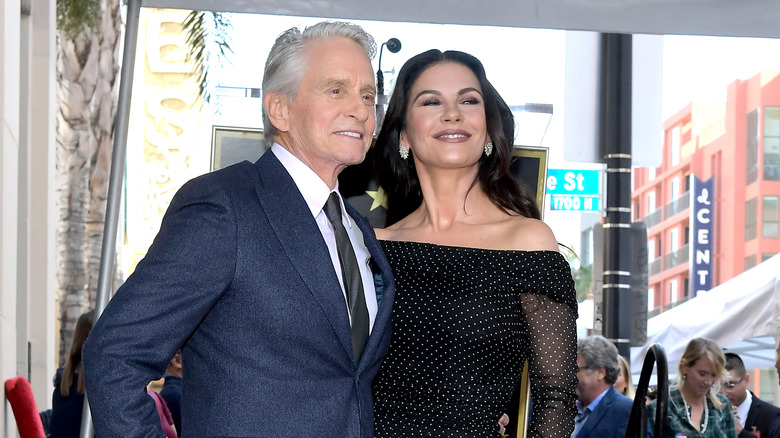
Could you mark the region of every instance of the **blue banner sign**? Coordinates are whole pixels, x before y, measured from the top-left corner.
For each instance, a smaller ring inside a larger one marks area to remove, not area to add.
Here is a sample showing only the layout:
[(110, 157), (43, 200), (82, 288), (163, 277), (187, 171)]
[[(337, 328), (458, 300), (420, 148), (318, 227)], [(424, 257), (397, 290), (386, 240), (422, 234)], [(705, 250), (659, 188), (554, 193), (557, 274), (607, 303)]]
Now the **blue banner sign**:
[(691, 174), (692, 182), (691, 194), (692, 200), (692, 210), (690, 218), (690, 224), (692, 241), (690, 259), (690, 269), (691, 299), (699, 294), (709, 291), (712, 287), (713, 259), (713, 244), (712, 240), (713, 222), (714, 177), (704, 181)]

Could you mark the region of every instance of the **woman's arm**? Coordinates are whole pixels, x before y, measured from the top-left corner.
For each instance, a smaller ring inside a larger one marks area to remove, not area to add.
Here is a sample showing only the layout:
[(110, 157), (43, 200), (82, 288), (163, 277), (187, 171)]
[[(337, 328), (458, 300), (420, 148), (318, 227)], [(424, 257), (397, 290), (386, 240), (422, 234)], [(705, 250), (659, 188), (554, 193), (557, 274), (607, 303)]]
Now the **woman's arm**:
[(533, 401), (531, 429), (530, 437), (569, 437), (573, 431), (576, 408), (576, 311), (569, 304), (558, 302), (547, 296), (524, 292), (522, 296), (522, 304), (531, 352), (529, 367)]

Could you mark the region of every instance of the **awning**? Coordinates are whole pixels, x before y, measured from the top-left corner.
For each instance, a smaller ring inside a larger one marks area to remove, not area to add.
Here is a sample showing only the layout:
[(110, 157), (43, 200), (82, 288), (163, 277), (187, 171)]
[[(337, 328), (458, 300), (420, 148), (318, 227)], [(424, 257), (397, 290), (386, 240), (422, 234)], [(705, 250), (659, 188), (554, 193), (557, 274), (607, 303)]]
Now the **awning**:
[(632, 348), (631, 357), (632, 374), (640, 373), (645, 354), (650, 344), (659, 342), (666, 350), (670, 374), (675, 374), (679, 360), (688, 342), (694, 337), (706, 337), (715, 341), (726, 350), (739, 354), (748, 369), (774, 367), (775, 359), (775, 341), (780, 323), (780, 258), (779, 254), (699, 296), (648, 320), (648, 335), (647, 344), (640, 348)]

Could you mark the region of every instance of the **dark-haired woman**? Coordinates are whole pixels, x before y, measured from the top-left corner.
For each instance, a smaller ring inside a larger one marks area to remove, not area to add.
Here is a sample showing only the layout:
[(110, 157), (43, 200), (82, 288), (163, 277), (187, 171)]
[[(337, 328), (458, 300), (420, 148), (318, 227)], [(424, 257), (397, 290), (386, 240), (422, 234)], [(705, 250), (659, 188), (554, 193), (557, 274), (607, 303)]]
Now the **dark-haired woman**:
[(84, 395), (83, 367), (82, 362), (82, 350), (84, 343), (92, 329), (94, 321), (94, 310), (89, 310), (81, 315), (77, 321), (65, 366), (58, 369), (54, 381), (54, 388), (52, 400), (52, 412), (49, 427), (51, 438), (78, 438), (80, 434)]
[(519, 382), (524, 361), (529, 360), (533, 411), (528, 437), (566, 437), (572, 434), (576, 396), (576, 300), (570, 269), (550, 229), (541, 221), (534, 195), (519, 185), (510, 171), (514, 136), (514, 120), (510, 109), (487, 79), (481, 61), (463, 52), (431, 50), (415, 56), (402, 67), (373, 153), (379, 182), (388, 196), (388, 228), (376, 230), (393, 269), (397, 284), (391, 348), (374, 383), (376, 438), (423, 436), (484, 438), (501, 436), (498, 422)]

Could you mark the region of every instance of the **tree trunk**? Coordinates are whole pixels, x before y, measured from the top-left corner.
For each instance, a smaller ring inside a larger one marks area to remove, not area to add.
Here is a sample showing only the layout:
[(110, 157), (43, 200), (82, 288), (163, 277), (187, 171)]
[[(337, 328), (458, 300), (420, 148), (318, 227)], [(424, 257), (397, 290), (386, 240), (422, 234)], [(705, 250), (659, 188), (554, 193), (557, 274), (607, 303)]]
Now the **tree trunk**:
[(57, 150), (56, 156), (59, 211), (57, 243), (58, 266), (57, 273), (60, 316), (59, 363), (63, 363), (68, 353), (76, 322), (81, 313), (95, 306), (96, 293), (100, 261), (113, 140), (113, 131), (118, 85), (118, 59), (121, 28), (120, 5), (119, 0), (99, 0), (100, 14), (96, 29), (87, 29), (71, 39), (58, 29), (57, 75), (58, 79)]

